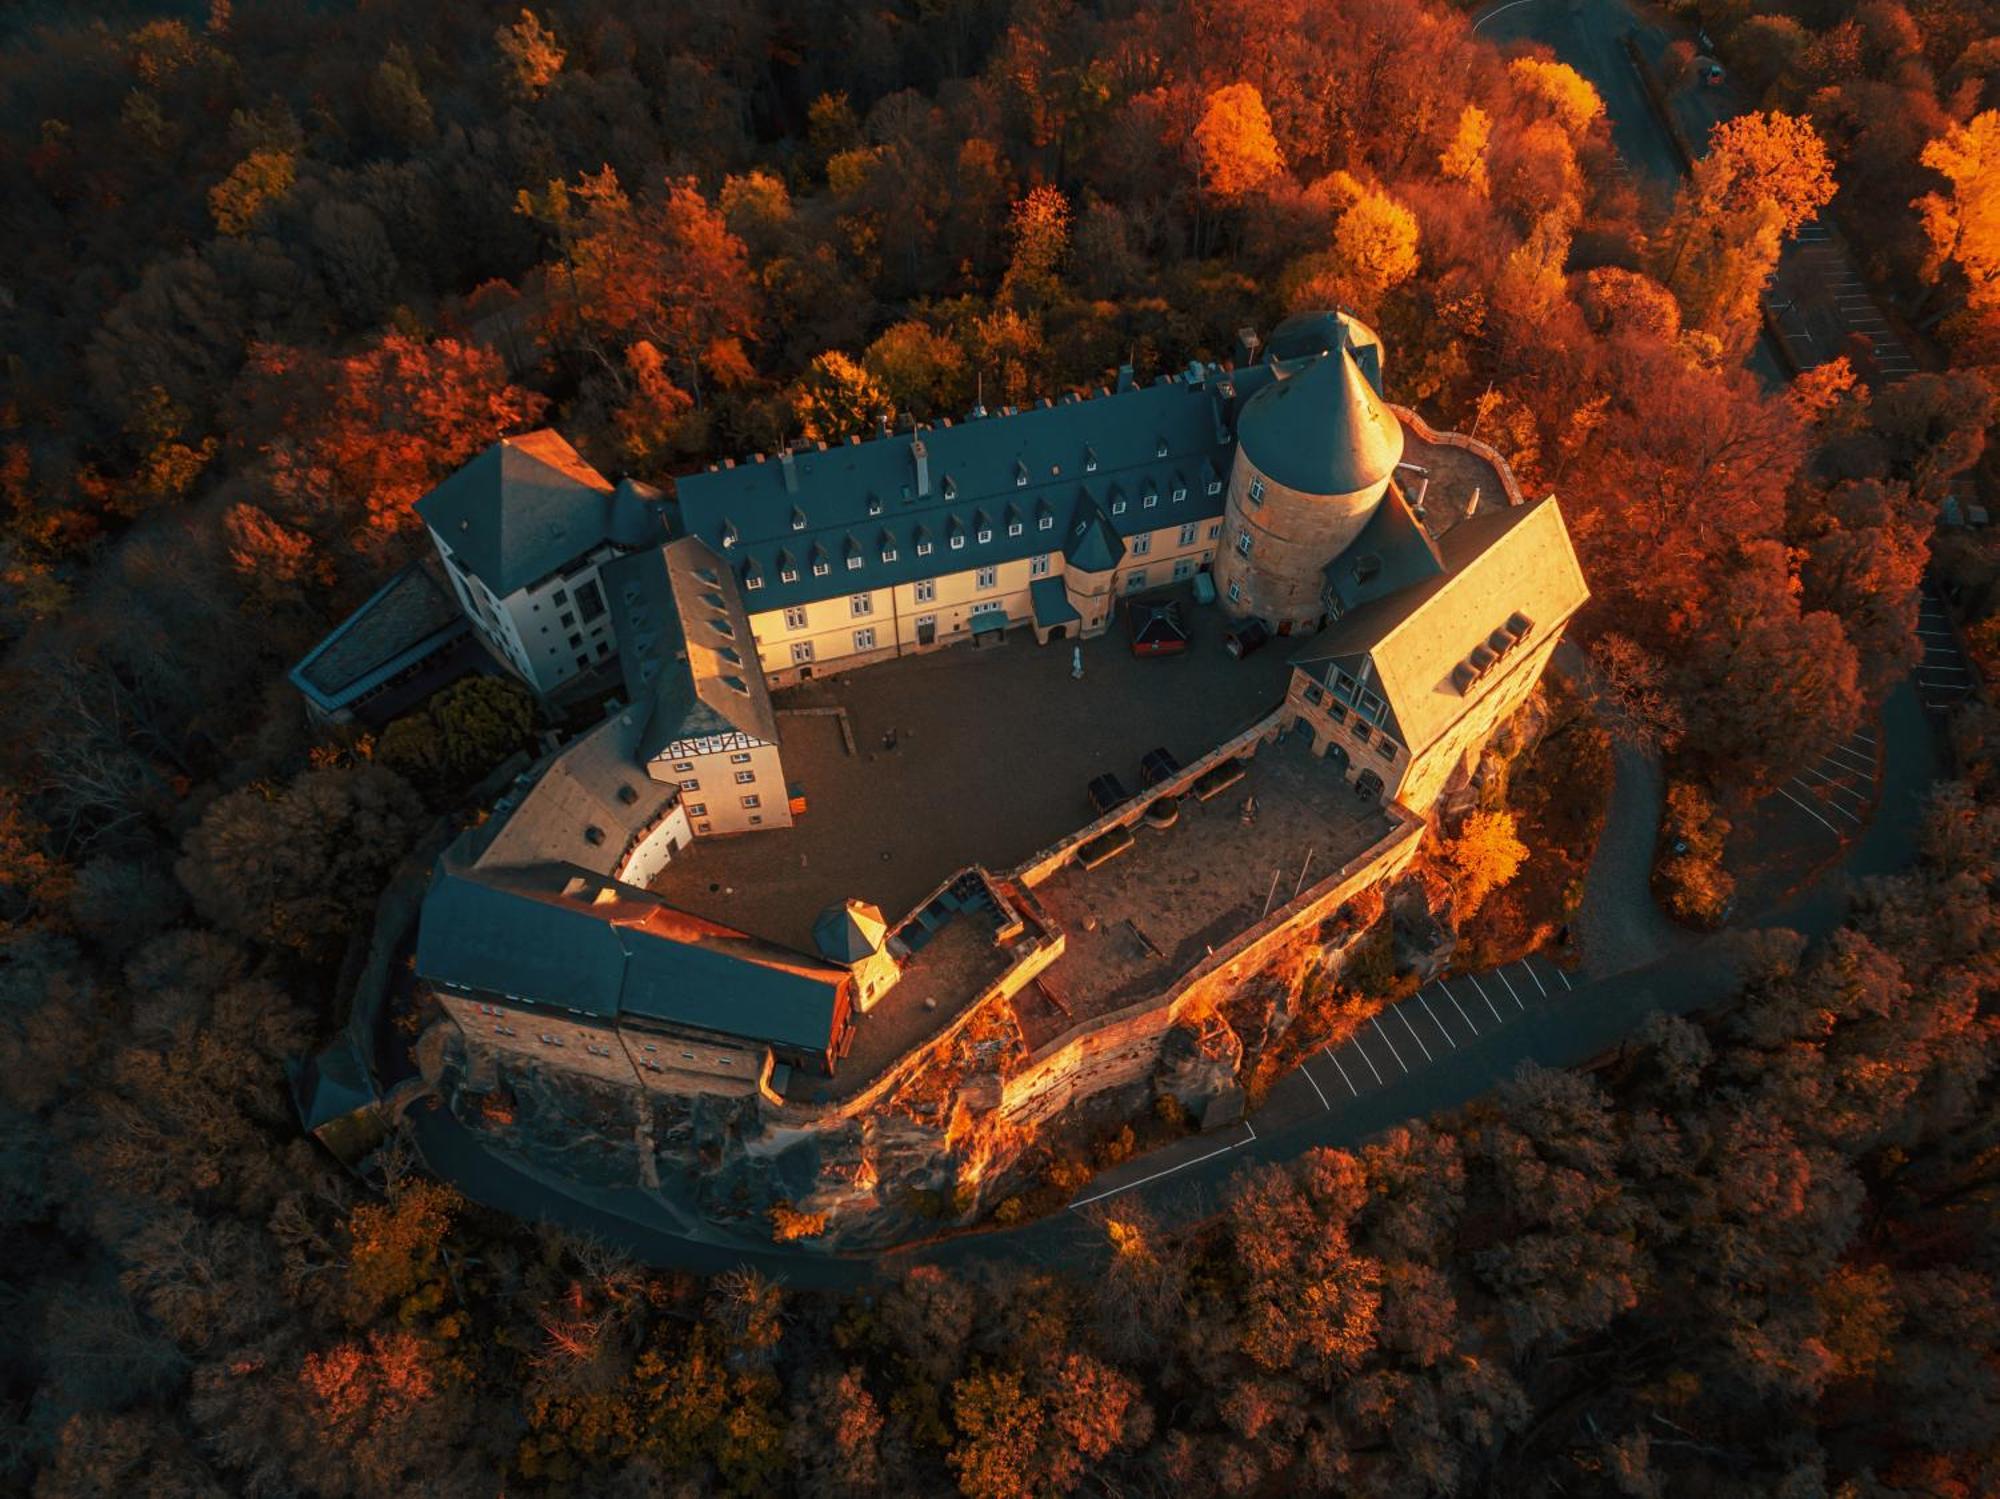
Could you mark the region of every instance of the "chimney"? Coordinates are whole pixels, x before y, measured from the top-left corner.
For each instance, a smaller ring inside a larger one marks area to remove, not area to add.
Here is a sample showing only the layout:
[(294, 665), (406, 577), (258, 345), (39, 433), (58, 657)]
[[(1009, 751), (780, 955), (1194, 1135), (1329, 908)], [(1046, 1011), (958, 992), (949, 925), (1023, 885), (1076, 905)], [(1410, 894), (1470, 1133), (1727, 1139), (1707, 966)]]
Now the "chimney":
[(916, 478), (916, 488), (918, 496), (927, 498), (930, 493), (927, 447), (919, 434), (913, 441), (911, 452), (914, 462)]
[(788, 444), (780, 453), (780, 462), (782, 467), (784, 487), (788, 494), (796, 494), (798, 490), (798, 480), (795, 456)]
[(1416, 516), (1420, 522), (1425, 518), (1425, 499), (1430, 481), (1430, 475), (1426, 472), (1421, 477), (1413, 508)]
[(1122, 364), (1118, 367), (1115, 388), (1117, 392), (1122, 393), (1133, 389), (1135, 385), (1134, 366), (1128, 362)]
[(1477, 513), (1480, 501), (1481, 491), (1476, 485), (1466, 506), (1463, 518), (1470, 519)]
[(1262, 340), (1254, 328), (1246, 326), (1239, 329), (1237, 335), (1236, 362), (1240, 366), (1247, 367), (1256, 364), (1262, 346)]

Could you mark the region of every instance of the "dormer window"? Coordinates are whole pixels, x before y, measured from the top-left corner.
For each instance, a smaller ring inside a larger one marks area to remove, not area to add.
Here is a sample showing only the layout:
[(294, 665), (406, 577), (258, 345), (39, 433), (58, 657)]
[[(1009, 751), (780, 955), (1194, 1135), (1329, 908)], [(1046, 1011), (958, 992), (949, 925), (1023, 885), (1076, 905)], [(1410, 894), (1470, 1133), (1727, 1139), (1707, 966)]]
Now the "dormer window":
[(1015, 467), (1015, 483), (1017, 488), (1025, 488), (1029, 481), (1029, 474), (1024, 464), (1017, 460)]
[(845, 559), (848, 570), (858, 570), (862, 568), (864, 560), (859, 554), (852, 554)]
[(1110, 508), (1113, 515), (1121, 515), (1125, 513), (1127, 506), (1125, 499), (1120, 496), (1113, 500)]
[(954, 531), (949, 538), (949, 544), (952, 550), (964, 549), (965, 544), (965, 538), (962, 532)]
[(736, 545), (739, 539), (739, 533), (731, 522), (724, 520), (720, 528), (719, 537), (721, 544), (724, 548), (730, 548)]
[(781, 581), (785, 583), (797, 582), (799, 575), (795, 562), (791, 557), (789, 553), (781, 551), (778, 557), (778, 564)]
[(1185, 501), (1187, 495), (1187, 491), (1185, 485), (1176, 485), (1172, 492), (1172, 502), (1177, 504)]
[(814, 577), (822, 577), (830, 574), (830, 563), (824, 560), (818, 560), (813, 563), (812, 569)]
[(1165, 458), (1168, 453), (1168, 443), (1164, 437), (1159, 437), (1156, 441), (1156, 445), (1155, 454), (1156, 458)]
[(803, 531), (807, 525), (807, 518), (801, 509), (794, 507), (791, 516), (791, 528), (795, 531)]
[(1086, 472), (1095, 472), (1098, 467), (1098, 460), (1094, 448), (1086, 446), (1084, 453), (1084, 467)]
[(1154, 508), (1158, 502), (1158, 487), (1149, 481), (1142, 494), (1142, 507), (1147, 508)]
[(948, 501), (955, 499), (957, 494), (957, 488), (954, 478), (948, 474), (943, 477), (941, 492), (944, 499)]
[(1219, 479), (1211, 478), (1207, 484), (1206, 491), (1209, 496), (1214, 496), (1220, 493), (1222, 486)]
[(868, 516), (879, 516), (883, 510), (883, 504), (878, 495), (871, 493), (867, 497), (866, 505)]
[(1054, 520), (1052, 514), (1044, 513), (1038, 518), (1038, 529), (1043, 530), (1049, 530), (1053, 529)]
[(976, 538), (979, 543), (983, 545), (991, 542), (993, 538), (993, 533), (990, 527), (986, 527), (979, 530), (976, 534)]

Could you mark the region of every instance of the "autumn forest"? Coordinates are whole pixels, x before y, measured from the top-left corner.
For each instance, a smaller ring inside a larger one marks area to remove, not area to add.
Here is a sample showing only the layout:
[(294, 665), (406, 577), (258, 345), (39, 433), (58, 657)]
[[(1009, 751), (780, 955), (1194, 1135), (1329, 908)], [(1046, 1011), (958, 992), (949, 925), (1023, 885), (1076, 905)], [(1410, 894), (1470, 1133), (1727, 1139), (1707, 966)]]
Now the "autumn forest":
[[(46, 1499), (107, 1495), (1160, 1494), (1950, 1496), (2000, 1493), (2000, 717), (1976, 691), (1934, 723), (1952, 777), (1927, 797), (1913, 864), (1861, 884), (1832, 935), (1738, 931), (1739, 994), (1698, 1018), (1658, 1017), (1590, 1072), (1528, 1070), (1458, 1111), (1238, 1174), (1218, 1211), (1188, 1223), (1105, 1205), (1087, 1262), (890, 1266), (840, 1292), (642, 1267), (606, 1244), (480, 1209), (395, 1148), (362, 1180), (301, 1132), (283, 1069), (338, 1029), (380, 891), (425, 827), (533, 732), (515, 701), (367, 736), (314, 733), (284, 671), (425, 542), (412, 502), (497, 437), (551, 421), (604, 472), (670, 482), (705, 463), (1108, 384), (1232, 356), (1239, 330), (1337, 304), (1382, 331), (1389, 397), (1496, 446), (1531, 495), (1559, 492), (1594, 598), (1579, 629), (1615, 734), (1665, 765), (1672, 911), (1711, 927), (1731, 910), (1703, 828), (1768, 796), (1824, 745), (1865, 728), (1921, 659), (1919, 582), (1934, 580), (1977, 667), (2000, 669), (2000, 547), (1938, 514), (1994, 492), (1987, 442), (2000, 392), (2000, 8), (1986, 0), (1728, 0), (1668, 11), (1705, 35), (1752, 106), (1718, 127), (1680, 185), (1655, 189), (1620, 162), (1603, 98), (1547, 46), (1483, 42), (1445, 0), (748, 0), (731, 5), (215, 0), (205, 5), (14, 6), (0, 53), (0, 190), (8, 243), (0, 427), (0, 1486)], [(1849, 353), (1773, 378), (1753, 361), (1785, 247), (1819, 220), (1840, 223), (1922, 364), (1897, 381)]]

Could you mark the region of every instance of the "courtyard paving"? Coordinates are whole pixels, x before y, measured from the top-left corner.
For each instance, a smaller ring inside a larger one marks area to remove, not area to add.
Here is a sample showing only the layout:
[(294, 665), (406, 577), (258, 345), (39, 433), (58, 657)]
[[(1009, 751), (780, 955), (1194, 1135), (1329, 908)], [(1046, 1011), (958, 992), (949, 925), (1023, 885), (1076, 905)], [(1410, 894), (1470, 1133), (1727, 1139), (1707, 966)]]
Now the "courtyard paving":
[[(1086, 788), (1093, 776), (1110, 771), (1136, 794), (1140, 756), (1163, 745), (1186, 764), (1251, 725), (1280, 704), (1288, 677), (1288, 642), (1276, 641), (1241, 662), (1224, 651), (1220, 610), (1189, 605), (1190, 649), (1181, 656), (1142, 660), (1131, 655), (1122, 618), (1105, 636), (1082, 644), (1083, 677), (1072, 678), (1073, 641), (1038, 647), (1027, 630), (1010, 631), (1003, 644), (976, 649), (967, 645), (887, 662), (783, 691), (775, 697), (786, 775), (808, 798), (809, 809), (793, 828), (702, 840), (676, 857), (652, 888), (675, 906), (809, 952), (811, 924), (823, 907), (851, 896), (876, 903), (893, 925), (953, 873), (974, 863), (1004, 872), (1093, 819)], [(856, 751), (847, 753), (836, 717), (789, 710), (844, 708)]]

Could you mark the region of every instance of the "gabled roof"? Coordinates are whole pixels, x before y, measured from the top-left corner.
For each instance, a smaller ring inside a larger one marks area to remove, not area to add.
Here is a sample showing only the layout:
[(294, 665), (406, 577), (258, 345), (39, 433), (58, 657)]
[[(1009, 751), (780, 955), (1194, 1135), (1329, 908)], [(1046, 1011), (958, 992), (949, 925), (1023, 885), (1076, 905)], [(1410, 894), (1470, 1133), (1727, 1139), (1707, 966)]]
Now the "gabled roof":
[(1368, 521), (1347, 549), (1323, 569), (1328, 588), (1346, 612), (1443, 573), (1445, 564), (1437, 546), (1415, 516), (1397, 485), (1392, 484)]
[[(417, 510), (462, 567), (476, 576), (498, 597), (504, 597), (557, 571), (604, 542), (612, 533), (613, 487), (555, 431), (546, 429), (498, 442), (460, 468), (416, 503)], [(627, 534), (637, 527), (647, 499), (635, 485), (618, 504), (617, 530)]]
[(1390, 704), (1406, 747), (1415, 755), (1433, 742), (1482, 694), (1480, 686), (1463, 693), (1453, 679), (1454, 670), (1518, 612), (1540, 633), (1558, 629), (1588, 599), (1588, 590), (1554, 496), (1535, 503), (1483, 512), (1453, 527), (1437, 545), (1445, 570), (1418, 583), (1360, 606), (1314, 637), (1290, 658), (1294, 665), (1312, 667), (1344, 657), (1369, 657), (1374, 687)]
[(676, 741), (738, 732), (770, 743), (778, 740), (776, 721), (741, 592), (727, 564), (699, 538), (682, 537), (664, 546), (614, 560), (601, 570), (616, 633), (628, 700), (641, 722), (634, 753), (647, 761)]
[[(745, 600), (758, 612), (910, 582), (950, 571), (1016, 560), (1062, 549), (1081, 506), (1106, 513), (1113, 534), (1122, 536), (1218, 516), (1224, 496), (1207, 492), (1208, 477), (1228, 471), (1235, 413), (1247, 397), (1274, 377), (1267, 365), (1227, 374), (1209, 367), (1087, 400), (1071, 399), (795, 454), (789, 466), (796, 489), (788, 489), (781, 461), (730, 464), (678, 480), (677, 497), (685, 530), (714, 547), (741, 576), (753, 568), (761, 583)], [(848, 532), (890, 539), (897, 558), (885, 563), (880, 545), (870, 545), (860, 569), (835, 568), (822, 578), (802, 566), (788, 583), (776, 559), (780, 549), (801, 558), (816, 540), (836, 553)], [(982, 510), (994, 521), (989, 542), (978, 542), (975, 515)], [(1127, 497), (1123, 511), (1111, 514), (1113, 484)], [(920, 527), (935, 549), (924, 557), (916, 550)], [(966, 543), (954, 552), (945, 543), (955, 525)], [(924, 443), (925, 477), (918, 476), (915, 447)], [(1022, 523), (1022, 535), (1011, 535), (1011, 505)], [(801, 531), (791, 527), (795, 507), (807, 524)]]
[(812, 1051), (830, 1050), (846, 971), (667, 905), (646, 892), (558, 863), (468, 873), (453, 850), (445, 856), (423, 907), (416, 970), (425, 981), (554, 1008), (574, 1010), (606, 1020), (638, 1019)]
[(1366, 490), (1390, 478), (1403, 454), (1403, 427), (1344, 344), (1263, 389), (1245, 403), (1239, 423), (1239, 439), (1246, 457), (1270, 480), (1310, 495), (1347, 495)]

